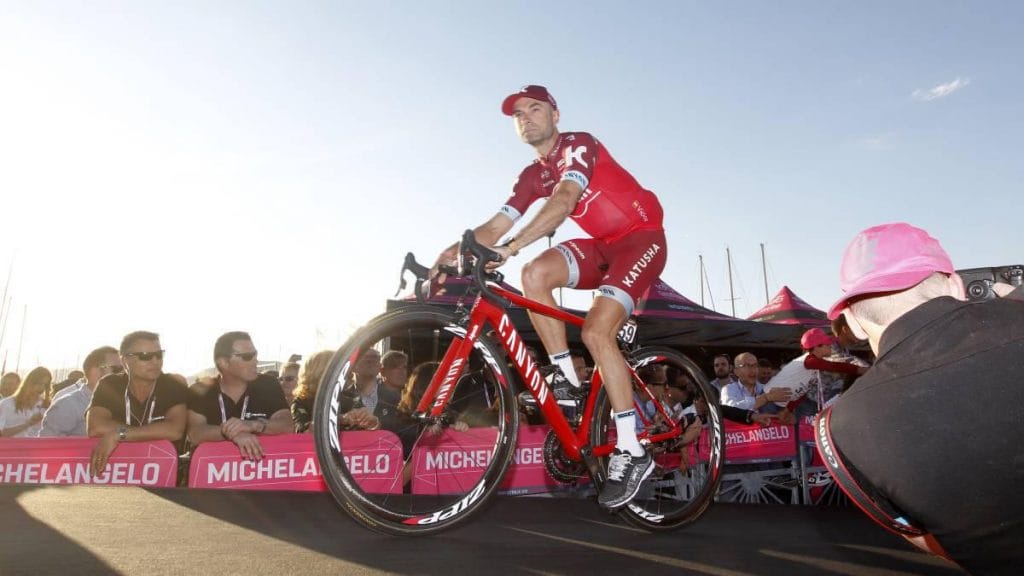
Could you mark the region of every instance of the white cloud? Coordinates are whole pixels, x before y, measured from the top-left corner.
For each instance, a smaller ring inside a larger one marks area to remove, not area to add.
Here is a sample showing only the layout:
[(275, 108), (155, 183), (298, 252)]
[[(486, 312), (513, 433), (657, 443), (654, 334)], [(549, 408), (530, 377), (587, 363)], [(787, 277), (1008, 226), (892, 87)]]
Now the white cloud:
[(927, 90), (917, 89), (911, 95), (912, 98), (919, 101), (930, 101), (945, 97), (969, 85), (971, 79), (958, 77), (952, 81), (939, 85)]

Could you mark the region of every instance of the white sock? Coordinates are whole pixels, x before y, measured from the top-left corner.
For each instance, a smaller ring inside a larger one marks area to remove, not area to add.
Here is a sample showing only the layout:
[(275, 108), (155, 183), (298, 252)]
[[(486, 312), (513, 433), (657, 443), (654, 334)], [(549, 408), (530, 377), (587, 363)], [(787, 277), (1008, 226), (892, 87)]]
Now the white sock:
[(559, 367), (564, 375), (573, 386), (579, 388), (581, 385), (575, 372), (570, 352), (567, 349), (566, 351), (555, 354), (549, 356), (551, 363)]
[(635, 456), (643, 456), (645, 451), (638, 441), (636, 435), (635, 425), (636, 419), (636, 409), (630, 409), (619, 413), (611, 412), (612, 417), (615, 422), (617, 434), (616, 448), (622, 451), (628, 452)]

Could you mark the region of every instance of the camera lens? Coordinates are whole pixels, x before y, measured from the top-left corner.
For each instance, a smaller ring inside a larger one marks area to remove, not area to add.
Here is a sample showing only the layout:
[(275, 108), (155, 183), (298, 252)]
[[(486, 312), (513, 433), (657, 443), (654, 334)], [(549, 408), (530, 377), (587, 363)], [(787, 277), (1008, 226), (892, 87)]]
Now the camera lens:
[(990, 289), (987, 282), (979, 280), (970, 283), (967, 287), (967, 291), (968, 297), (972, 300), (982, 300), (990, 297)]

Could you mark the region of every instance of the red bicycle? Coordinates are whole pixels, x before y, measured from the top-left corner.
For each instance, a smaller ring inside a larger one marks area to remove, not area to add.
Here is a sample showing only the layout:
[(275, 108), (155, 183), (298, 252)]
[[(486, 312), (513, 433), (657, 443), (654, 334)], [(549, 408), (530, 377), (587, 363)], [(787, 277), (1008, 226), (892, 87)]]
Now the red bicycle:
[[(402, 535), (431, 534), (469, 520), (499, 491), (513, 458), (521, 419), (520, 397), (538, 411), (550, 428), (543, 450), (544, 467), (553, 479), (563, 483), (591, 482), (598, 487), (603, 483), (608, 459), (614, 448), (615, 425), (610, 422), (610, 404), (596, 369), (589, 392), (578, 401), (557, 400), (507, 313), (510, 303), (581, 328), (584, 318), (561, 309), (546, 306), (500, 287), (501, 274), (486, 272), (485, 265), (500, 258), (467, 231), (462, 239), (460, 265), (451, 273), (472, 280), (472, 287), (453, 313), (423, 303), (380, 315), (358, 331), (336, 352), (320, 385), (314, 412), (314, 437), (323, 476), (337, 503), (359, 523), (384, 533)], [(696, 520), (711, 503), (719, 483), (725, 435), (716, 396), (698, 366), (672, 348), (638, 347), (632, 344), (636, 324), (630, 324), (619, 335), (620, 344), (633, 376), (634, 399), (638, 412), (638, 438), (659, 465), (634, 500), (617, 513), (629, 523), (652, 531), (675, 528)], [(410, 366), (425, 365), (434, 370), (424, 391), (407, 389), (405, 408), (384, 419), (385, 433), (342, 429), (348, 399), (354, 397), (361, 356), (371, 349), (379, 353), (398, 348), (410, 357)], [(656, 398), (640, 376), (664, 367), (670, 374), (686, 374), (693, 381), (690, 400), (701, 414), (681, 419)], [(409, 254), (401, 274), (411, 270), (416, 276), (416, 293), (420, 296), (428, 271)]]

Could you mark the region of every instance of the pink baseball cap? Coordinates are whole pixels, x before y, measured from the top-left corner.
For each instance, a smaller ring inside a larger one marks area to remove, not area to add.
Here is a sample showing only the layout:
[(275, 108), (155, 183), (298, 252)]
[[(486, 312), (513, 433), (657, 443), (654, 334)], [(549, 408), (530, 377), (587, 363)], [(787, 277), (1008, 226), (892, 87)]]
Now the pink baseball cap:
[(801, 345), (803, 349), (810, 350), (821, 345), (831, 345), (836, 342), (835, 338), (827, 334), (820, 328), (813, 328), (806, 331), (801, 338)]
[(544, 86), (534, 85), (526, 85), (517, 92), (505, 98), (502, 104), (502, 113), (508, 116), (512, 116), (515, 102), (520, 98), (525, 97), (541, 101), (548, 102), (556, 111), (558, 108), (555, 100)]
[(865, 294), (900, 291), (914, 286), (935, 272), (952, 274), (955, 270), (949, 257), (937, 240), (921, 229), (902, 222), (879, 225), (862, 231), (848, 245), (844, 254), (840, 271), (840, 287), (844, 294), (828, 311), (829, 320), (835, 320), (846, 307), (850, 299)]

